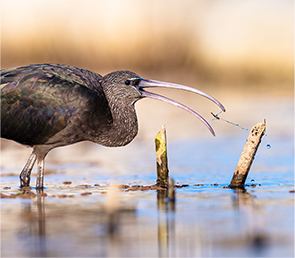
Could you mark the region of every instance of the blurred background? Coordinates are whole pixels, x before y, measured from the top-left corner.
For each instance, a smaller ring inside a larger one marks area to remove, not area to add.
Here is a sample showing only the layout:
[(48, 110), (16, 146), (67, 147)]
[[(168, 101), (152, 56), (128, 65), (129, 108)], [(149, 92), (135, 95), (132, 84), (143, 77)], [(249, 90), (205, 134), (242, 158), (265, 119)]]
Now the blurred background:
[(223, 80), (255, 82), (264, 80), (293, 82), (293, 48), (294, 42), (293, 1), (261, 0), (256, 1), (184, 0), (157, 1), (115, 0), (108, 1), (92, 0), (57, 0), (49, 1), (27, 0), (1, 0), (1, 54), (2, 68), (35, 63), (62, 63), (97, 71), (104, 74), (113, 70), (124, 69), (134, 70), (139, 73), (164, 73), (182, 75), (190, 74), (196, 78), (219, 81)]
[[(269, 127), (275, 135), (293, 138), (294, 106), (294, 1), (265, 0), (221, 0), (161, 0), (113, 0), (109, 1), (95, 0), (53, 0), (49, 1), (31, 0), (1, 0), (1, 69), (38, 63), (60, 63), (91, 70), (103, 75), (116, 70), (131, 70), (143, 77), (182, 84), (197, 88), (215, 97), (226, 107), (227, 112), (220, 116), (247, 129), (267, 118)], [(203, 125), (186, 112), (170, 105), (152, 100), (143, 100), (136, 104), (140, 128), (138, 139), (153, 139), (163, 122), (167, 125), (168, 137), (211, 137)], [(211, 112), (218, 113), (219, 109), (211, 102), (193, 94), (165, 89), (157, 92), (182, 102), (198, 112), (209, 121), (213, 118)], [(218, 136), (243, 133), (238, 128), (215, 120), (212, 124)]]
[[(31, 0), (1, 0), (1, 69), (38, 63), (60, 63), (91, 70), (103, 75), (116, 70), (131, 70), (143, 77), (182, 84), (197, 88), (215, 97), (226, 107), (227, 111), (221, 117), (248, 129), (257, 123), (267, 119), (269, 135), (293, 139), (294, 123), (294, 1), (265, 0), (221, 0), (161, 0), (113, 0), (109, 1), (95, 0), (53, 0), (49, 1)], [(152, 100), (141, 100), (136, 105), (140, 130), (136, 140), (146, 139), (152, 145), (155, 136), (162, 124), (166, 124), (168, 137), (172, 139), (177, 138), (202, 138), (207, 137), (212, 140), (210, 133), (199, 121), (186, 112), (168, 104)], [(204, 98), (185, 92), (164, 89), (156, 91), (187, 105), (198, 112), (209, 121), (213, 118), (211, 112), (216, 113), (220, 111), (216, 105)], [(247, 138), (247, 132), (219, 120), (211, 123), (218, 137), (238, 135)], [(27, 157), (30, 149), (2, 140), (2, 149), (8, 146), (22, 149)]]
[(293, 80), (294, 35), (293, 8), (293, 0), (280, 1), (276, 0), (265, 1), (203, 0), (138, 1), (134, 0), (61, 0), (44, 1), (32, 0), (1, 0), (1, 69), (10, 67), (35, 63), (62, 63), (96, 71), (103, 74), (114, 70), (125, 69), (132, 70), (144, 75), (165, 74), (178, 78), (187, 76), (207, 81), (240, 82), (282, 82), (292, 84)]
[[(266, 112), (260, 112), (255, 105), (267, 96), (278, 97), (290, 97), (293, 101), (294, 61), (294, 1), (265, 0), (221, 0), (171, 0), (167, 1), (147, 0), (138, 1), (134, 0), (53, 0), (49, 1), (29, 0), (1, 0), (1, 69), (37, 63), (60, 63), (91, 70), (103, 75), (115, 70), (132, 70), (144, 78), (163, 80), (192, 86), (209, 93), (222, 102), (227, 109), (226, 118), (236, 123), (244, 122), (244, 126), (251, 127), (253, 122), (246, 120), (259, 112), (259, 121), (269, 116)], [(206, 129), (196, 121), (191, 124), (191, 116), (183, 111), (165, 104), (145, 100), (138, 103), (137, 108), (142, 132), (139, 137), (154, 136), (156, 132), (150, 121), (154, 121), (158, 129), (160, 123), (171, 123), (171, 136), (177, 135), (180, 130), (189, 135), (194, 131), (206, 134)], [(210, 112), (218, 112), (215, 106), (197, 96), (173, 91), (167, 95), (165, 89), (165, 95), (176, 98), (202, 114), (207, 120), (212, 118)], [(279, 111), (277, 105), (275, 111), (281, 116), (286, 115), (293, 121), (293, 107), (288, 106), (289, 112)], [(236, 128), (219, 123), (220, 132), (237, 132)], [(246, 96), (254, 97), (247, 103)], [(254, 106), (255, 113), (251, 114), (250, 109)], [(275, 104), (273, 98), (268, 103)], [(175, 118), (184, 119), (181, 123)]]

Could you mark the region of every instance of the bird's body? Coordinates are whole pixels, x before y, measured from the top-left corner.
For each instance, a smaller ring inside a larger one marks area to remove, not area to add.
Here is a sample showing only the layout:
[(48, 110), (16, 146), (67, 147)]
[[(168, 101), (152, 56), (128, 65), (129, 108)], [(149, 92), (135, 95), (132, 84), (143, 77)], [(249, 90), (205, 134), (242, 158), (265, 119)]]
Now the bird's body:
[[(38, 169), (37, 188), (43, 189), (43, 162), (48, 152), (55, 147), (63, 146), (83, 141), (91, 141), (106, 146), (113, 147), (124, 146), (133, 140), (138, 131), (138, 124), (134, 105), (136, 101), (144, 97), (149, 97), (172, 103), (193, 112), (181, 104), (155, 94), (144, 91), (144, 87), (153, 87), (160, 83), (162, 87), (172, 87), (167, 83), (145, 80), (134, 73), (127, 71), (120, 71), (111, 73), (103, 77), (96, 73), (86, 70), (64, 65), (52, 64), (41, 64), (1, 70), (1, 137), (15, 141), (19, 143), (33, 147), (32, 154), (21, 174), (21, 186), (29, 186), (31, 170), (36, 160), (38, 160)], [(194, 91), (212, 100), (224, 109), (220, 103), (208, 95)], [(195, 113), (204, 123), (204, 119)], [(213, 132), (212, 128), (206, 124), (209, 129)], [(187, 86), (186, 90), (190, 90)]]
[[(113, 102), (113, 106), (111, 108), (105, 93), (100, 83), (102, 77), (95, 73), (85, 70), (72, 67), (57, 65), (35, 65), (13, 70), (3, 70), (1, 74), (1, 83), (2, 87), (1, 96), (1, 137), (13, 140), (22, 144), (32, 146), (41, 145), (50, 150), (55, 147), (67, 145), (86, 140), (92, 141), (102, 145), (115, 147), (125, 145), (131, 141), (135, 136), (137, 132), (137, 118), (129, 115), (130, 112), (135, 113), (134, 106), (120, 106), (120, 97)], [(122, 126), (116, 125), (117, 134), (111, 134), (115, 123), (123, 121)], [(125, 108), (124, 112), (116, 112), (117, 109)]]

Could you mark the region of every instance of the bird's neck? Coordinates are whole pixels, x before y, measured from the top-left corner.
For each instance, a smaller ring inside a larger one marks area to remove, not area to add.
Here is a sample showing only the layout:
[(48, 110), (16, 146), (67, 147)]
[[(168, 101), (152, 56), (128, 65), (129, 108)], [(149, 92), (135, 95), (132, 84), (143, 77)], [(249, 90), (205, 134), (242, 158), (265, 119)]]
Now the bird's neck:
[(103, 136), (104, 142), (100, 142), (102, 145), (110, 147), (117, 147), (124, 146), (131, 142), (134, 139), (138, 132), (138, 126), (137, 117), (135, 111), (134, 105), (126, 105), (126, 103), (120, 103), (119, 99), (114, 105), (110, 104), (110, 108), (112, 115), (113, 120), (111, 125), (108, 131), (104, 132)]
[(102, 137), (99, 137), (104, 140), (100, 144), (111, 147), (115, 147), (124, 146), (131, 142), (137, 134), (138, 130), (138, 124), (134, 104), (133, 105), (134, 99), (130, 96), (130, 92), (121, 89), (115, 84), (109, 83), (107, 84), (101, 83), (107, 101), (109, 110), (111, 114), (112, 121), (108, 125), (108, 130), (104, 130)]

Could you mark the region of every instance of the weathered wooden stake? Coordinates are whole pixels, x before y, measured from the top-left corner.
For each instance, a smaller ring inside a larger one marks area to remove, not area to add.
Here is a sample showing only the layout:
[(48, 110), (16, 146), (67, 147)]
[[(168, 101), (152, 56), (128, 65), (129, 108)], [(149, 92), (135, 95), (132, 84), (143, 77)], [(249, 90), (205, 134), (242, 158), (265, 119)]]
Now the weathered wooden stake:
[(260, 143), (262, 137), (265, 133), (266, 129), (266, 124), (264, 123), (259, 123), (252, 128), (245, 145), (240, 158), (229, 187), (234, 188), (243, 188), (249, 171)]
[(162, 128), (157, 135), (155, 139), (156, 150), (157, 168), (157, 185), (163, 187), (167, 187), (168, 183), (169, 174), (167, 157), (167, 153), (166, 134), (166, 130), (165, 125), (162, 125)]

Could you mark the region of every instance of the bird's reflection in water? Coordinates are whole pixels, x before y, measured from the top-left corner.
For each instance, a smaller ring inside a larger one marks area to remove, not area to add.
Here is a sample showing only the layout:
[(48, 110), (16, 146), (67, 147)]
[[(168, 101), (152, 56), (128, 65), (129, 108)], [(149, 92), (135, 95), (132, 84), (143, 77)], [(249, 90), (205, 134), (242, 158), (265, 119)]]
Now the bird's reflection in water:
[(47, 257), (46, 244), (46, 238), (45, 201), (44, 196), (36, 195), (36, 200), (27, 202), (22, 202), (21, 213), (21, 226), (18, 236), (25, 241), (25, 250), (30, 253), (30, 256)]
[[(108, 257), (119, 256), (124, 249), (126, 244), (132, 244), (127, 241), (138, 241), (130, 235), (126, 234), (126, 228), (130, 228), (132, 220), (132, 225), (138, 227), (136, 217), (135, 210), (120, 206), (120, 201), (115, 199), (119, 196), (114, 191), (110, 189), (104, 204), (94, 211), (90, 212), (90, 210), (86, 211), (73, 210), (69, 208), (65, 210), (63, 215), (59, 215), (61, 211), (52, 208), (50, 202), (46, 204), (46, 197), (38, 195), (34, 198), (29, 200), (25, 200), (21, 202), (21, 208), (20, 219), (21, 225), (18, 231), (18, 236), (21, 240), (22, 255), (25, 257), (49, 257), (53, 254), (57, 255), (63, 252), (68, 252), (67, 245), (63, 238), (63, 234), (68, 234), (70, 230), (67, 226), (68, 224), (62, 219), (75, 220), (75, 224), (79, 224), (79, 216), (83, 215), (84, 219), (87, 223), (84, 226), (93, 228), (92, 235), (87, 236), (97, 245), (97, 254)], [(156, 199), (158, 211), (158, 225), (154, 228), (158, 230), (158, 253), (160, 257), (166, 257), (175, 252), (175, 202), (169, 199), (167, 190), (158, 190)], [(60, 240), (52, 242), (52, 234)], [(74, 254), (77, 246), (72, 246), (73, 250), (70, 252)], [(64, 242), (65, 245), (62, 251), (60, 244)], [(83, 240), (80, 244), (83, 250), (84, 244)], [(54, 222), (58, 216), (61, 220)], [(52, 243), (56, 247), (53, 251)], [(58, 223), (54, 227), (52, 223)], [(46, 232), (46, 224), (48, 227)]]
[[(22, 200), (21, 204), (20, 219), (20, 226), (18, 229), (18, 236), (20, 240), (20, 245), (18, 247), (23, 257), (42, 257), (63, 256), (63, 254), (70, 254), (74, 256), (92, 253), (98, 256), (103, 256), (112, 257), (120, 255), (119, 249), (124, 245), (125, 241), (124, 228), (130, 221), (135, 219), (135, 209), (133, 208), (120, 205), (120, 201), (116, 200), (117, 195), (111, 190), (109, 190), (105, 203), (100, 203), (87, 208), (77, 207), (70, 205), (64, 205), (68, 208), (61, 208), (57, 206), (49, 199), (38, 194), (28, 200)], [(79, 245), (74, 244), (77, 241)]]

